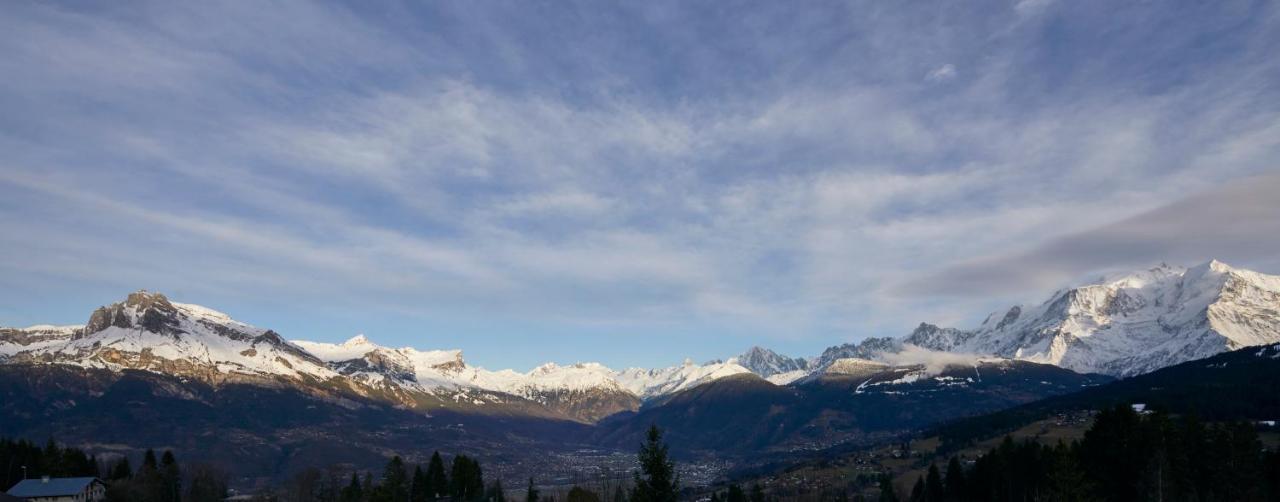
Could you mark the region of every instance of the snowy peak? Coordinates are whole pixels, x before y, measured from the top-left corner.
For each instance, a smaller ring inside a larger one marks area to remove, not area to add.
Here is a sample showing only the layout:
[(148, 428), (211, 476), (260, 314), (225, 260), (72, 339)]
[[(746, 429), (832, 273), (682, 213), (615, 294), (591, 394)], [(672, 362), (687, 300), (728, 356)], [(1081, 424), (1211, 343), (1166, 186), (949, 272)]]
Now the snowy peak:
[(334, 376), (319, 360), (285, 340), (276, 333), (235, 321), (225, 314), (204, 307), (171, 302), (163, 294), (139, 291), (128, 295), (126, 300), (96, 309), (83, 329), (65, 328), (45, 333), (42, 343), (29, 343), (17, 349), (5, 349), (13, 362), (37, 363), (44, 362), (113, 369), (140, 369), (193, 378), (215, 383), (233, 379), (306, 379), (323, 381)]
[(1056, 292), (1042, 304), (1034, 306), (1016, 306), (1004, 312), (992, 314), (977, 328), (968, 331), (923, 324), (902, 341), (932, 350), (987, 354), (1057, 365), (1080, 372), (1096, 372), (1125, 377), (1238, 348), (1280, 341), (1280, 277), (1242, 270), (1214, 260), (1187, 269), (1164, 264), (1150, 269), (1107, 278)]
[(894, 338), (884, 337), (867, 338), (856, 344), (849, 343), (827, 348), (824, 352), (810, 363), (810, 371), (818, 372), (830, 366), (838, 360), (847, 358), (867, 360), (874, 360), (880, 358), (883, 354), (900, 352), (903, 348), (903, 342)]
[(808, 361), (798, 358), (793, 358), (781, 355), (771, 350), (756, 346), (754, 346), (747, 351), (732, 360), (759, 376), (766, 379), (784, 373), (807, 370), (809, 366)]

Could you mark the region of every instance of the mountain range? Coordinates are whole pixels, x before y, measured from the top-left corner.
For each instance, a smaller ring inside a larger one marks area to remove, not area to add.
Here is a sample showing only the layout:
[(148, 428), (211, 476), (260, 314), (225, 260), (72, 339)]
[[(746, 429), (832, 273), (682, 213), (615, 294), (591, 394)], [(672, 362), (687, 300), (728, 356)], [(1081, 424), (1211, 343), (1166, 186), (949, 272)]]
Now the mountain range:
[[(1280, 278), (1211, 262), (1185, 269), (1165, 265), (1057, 291), (1041, 304), (1015, 307), (991, 315), (974, 329), (945, 328), (924, 323), (902, 338), (882, 337), (831, 347), (813, 358), (788, 357), (758, 346), (728, 359), (653, 369), (612, 369), (597, 363), (545, 364), (530, 371), (491, 370), (467, 364), (462, 351), (383, 347), (360, 335), (339, 344), (290, 339), (205, 307), (170, 301), (164, 294), (141, 291), (92, 312), (85, 325), (0, 328), (0, 424), (8, 430), (138, 446), (187, 441), (186, 448), (207, 448), (180, 434), (183, 427), (234, 432), (240, 451), (294, 445), (274, 454), (273, 472), (313, 460), (298, 452), (317, 450), (358, 463), (418, 438), (507, 457), (525, 468), (547, 461), (531, 452), (581, 446), (629, 449), (651, 422), (668, 428), (679, 452), (806, 452), (900, 434), (956, 418), (991, 412), (1239, 348), (1280, 342)], [(286, 402), (316, 413), (279, 409)], [(341, 433), (355, 425), (361, 434)]]

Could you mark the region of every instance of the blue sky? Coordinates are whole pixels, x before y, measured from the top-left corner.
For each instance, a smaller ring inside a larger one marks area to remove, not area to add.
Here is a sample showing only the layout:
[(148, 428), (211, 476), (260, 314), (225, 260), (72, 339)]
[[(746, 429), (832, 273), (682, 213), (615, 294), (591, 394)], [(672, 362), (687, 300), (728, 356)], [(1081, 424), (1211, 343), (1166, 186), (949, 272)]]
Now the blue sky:
[(370, 2), (334, 3), (14, 2), (0, 21), (0, 325), (84, 322), (91, 310), (142, 287), (215, 308), (293, 338), (338, 341), (361, 332), (386, 345), (463, 349), (474, 364), (525, 369), (548, 360), (651, 366), (733, 355), (756, 343), (801, 356), (869, 336), (900, 336), (922, 321), (967, 326), (1008, 303), (1040, 301), (1054, 288), (1094, 275), (1166, 262), (1190, 265), (1213, 258), (1270, 273), (1280, 270), (1280, 9), (1275, 2), (1130, 2), (1025, 0), (1000, 2)]

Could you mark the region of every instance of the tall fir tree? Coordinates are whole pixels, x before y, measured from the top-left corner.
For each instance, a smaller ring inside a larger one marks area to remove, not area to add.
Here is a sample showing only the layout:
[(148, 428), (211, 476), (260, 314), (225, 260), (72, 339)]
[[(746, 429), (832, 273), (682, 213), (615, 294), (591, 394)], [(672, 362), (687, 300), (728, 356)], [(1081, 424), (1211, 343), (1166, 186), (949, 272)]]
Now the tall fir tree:
[(525, 502), (539, 502), (539, 490), (535, 486), (532, 478), (529, 478), (526, 493)]
[(880, 476), (879, 485), (879, 502), (900, 502), (893, 486), (892, 479), (887, 473)]
[(925, 482), (925, 502), (943, 502), (945, 497), (945, 488), (938, 468), (936, 464), (930, 464)]
[(371, 502), (406, 502), (409, 497), (408, 476), (402, 459), (397, 455), (391, 458), (386, 465), (379, 484), (375, 491)]
[(131, 478), (133, 474), (128, 457), (124, 456), (112, 467), (108, 476), (108, 480), (112, 481), (127, 480)]
[(506, 502), (505, 495), (505, 491), (500, 479), (495, 479), (486, 489), (484, 499), (487, 502)]
[(449, 482), (447, 478), (443, 461), (441, 456), (438, 451), (435, 451), (430, 459), (426, 473), (427, 482), (435, 498), (443, 497), (449, 493)]
[(179, 502), (182, 491), (182, 474), (175, 457), (171, 450), (166, 450), (162, 456), (160, 461), (159, 472), (163, 493), (162, 500), (169, 502)]
[(731, 484), (726, 492), (725, 502), (747, 502), (747, 496), (739, 484)]
[(662, 441), (662, 431), (655, 425), (651, 425), (646, 434), (646, 438), (637, 455), (642, 471), (634, 473), (634, 485), (629, 499), (633, 502), (673, 502), (677, 500), (679, 489), (679, 477), (675, 472), (675, 465), (669, 458), (669, 447)]
[(965, 495), (965, 480), (964, 471), (958, 457), (952, 456), (949, 461), (944, 481), (945, 485), (945, 494), (944, 499), (948, 502), (963, 502)]
[(359, 477), (357, 473), (353, 471), (349, 484), (341, 490), (341, 498), (342, 502), (361, 502), (364, 498), (364, 491)]
[(908, 498), (909, 502), (925, 502), (927, 497), (926, 492), (926, 485), (924, 480), (924, 476), (919, 476), (913, 486)]
[(416, 465), (410, 483), (410, 502), (428, 502), (435, 499), (432, 488), (429, 484), (425, 473), (420, 465)]

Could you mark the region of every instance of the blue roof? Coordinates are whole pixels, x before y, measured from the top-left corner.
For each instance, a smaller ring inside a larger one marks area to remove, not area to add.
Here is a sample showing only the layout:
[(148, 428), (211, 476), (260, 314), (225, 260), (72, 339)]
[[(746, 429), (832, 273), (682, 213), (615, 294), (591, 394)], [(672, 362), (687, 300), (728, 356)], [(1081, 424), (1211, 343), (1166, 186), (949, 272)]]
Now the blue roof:
[(9, 489), (8, 494), (13, 496), (20, 497), (62, 496), (79, 494), (84, 491), (86, 487), (97, 479), (93, 477), (76, 477), (74, 478), (51, 478), (47, 481), (40, 479), (25, 479)]

